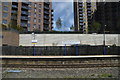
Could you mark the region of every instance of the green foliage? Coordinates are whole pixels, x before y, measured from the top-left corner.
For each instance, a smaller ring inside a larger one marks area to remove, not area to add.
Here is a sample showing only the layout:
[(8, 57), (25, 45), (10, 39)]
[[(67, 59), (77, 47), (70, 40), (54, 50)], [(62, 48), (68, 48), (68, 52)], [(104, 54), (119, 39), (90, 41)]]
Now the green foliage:
[(5, 24), (1, 24), (2, 29), (7, 29), (7, 25)]
[(95, 21), (93, 21), (92, 26), (92, 31), (94, 32), (98, 32), (100, 30), (101, 24)]
[(40, 29), (35, 29), (34, 31), (36, 32), (40, 32)]
[(105, 78), (112, 77), (112, 75), (110, 74), (102, 74), (97, 76), (100, 78)]
[(74, 30), (74, 26), (72, 25), (71, 24), (70, 30)]
[(19, 47), (23, 47), (21, 44)]
[(23, 31), (25, 29), (19, 25), (17, 25), (14, 29), (18, 30), (19, 31)]
[(62, 27), (62, 21), (60, 17), (59, 16), (56, 22), (56, 25), (58, 29)]

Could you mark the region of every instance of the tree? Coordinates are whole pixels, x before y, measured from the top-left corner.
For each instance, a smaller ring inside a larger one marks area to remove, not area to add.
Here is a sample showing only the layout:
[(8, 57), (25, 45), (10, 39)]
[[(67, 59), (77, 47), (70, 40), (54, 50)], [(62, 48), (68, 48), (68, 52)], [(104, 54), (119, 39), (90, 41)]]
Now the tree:
[(91, 28), (93, 32), (98, 32), (100, 30), (101, 24), (99, 22), (93, 21), (92, 26)]
[(62, 26), (62, 21), (60, 17), (59, 16), (56, 22), (56, 26), (59, 30)]
[(2, 25), (2, 29), (7, 30), (14, 29), (18, 31), (23, 31), (25, 29), (19, 25), (14, 24), (14, 22), (12, 22), (12, 19), (9, 24), (0, 24)]
[(70, 30), (74, 30), (74, 26), (72, 25), (71, 24)]
[(1, 28), (3, 29), (7, 29), (7, 25), (5, 24), (1, 24)]

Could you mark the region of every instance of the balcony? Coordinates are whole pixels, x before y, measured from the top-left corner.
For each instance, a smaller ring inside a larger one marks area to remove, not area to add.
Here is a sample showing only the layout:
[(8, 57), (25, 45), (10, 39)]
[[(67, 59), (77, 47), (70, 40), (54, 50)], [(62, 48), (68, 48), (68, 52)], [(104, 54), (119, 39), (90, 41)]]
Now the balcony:
[(83, 25), (83, 23), (80, 23), (80, 25)]
[(53, 24), (53, 22), (50, 23)]
[(87, 4), (91, 4), (91, 2), (87, 1)]
[(52, 12), (54, 12), (53, 8), (51, 11)]
[(84, 5), (81, 3), (79, 3), (79, 7), (82, 7)]
[(27, 4), (28, 6), (29, 2), (22, 2), (23, 4)]
[(49, 2), (43, 2), (48, 5), (51, 3)]
[(50, 19), (53, 20), (53, 18)]
[(49, 31), (49, 28), (44, 26), (44, 30), (47, 31)]
[(48, 11), (44, 11), (45, 14), (49, 14), (49, 12)]
[(83, 19), (83, 17), (78, 17), (81, 19)]
[(88, 11), (91, 11), (91, 8), (87, 8)]
[(21, 12), (23, 13), (21, 14), (28, 15), (28, 12), (24, 11)]
[(44, 16), (44, 19), (49, 19), (49, 16)]
[(12, 21), (13, 20), (17, 20), (17, 17), (13, 16), (11, 16)]
[(80, 14), (80, 17), (83, 17), (83, 14)]
[(87, 7), (91, 7), (90, 3), (89, 5), (88, 3)]
[(44, 21), (44, 24), (49, 24), (49, 21)]
[(83, 10), (83, 8), (79, 8), (79, 10)]
[(80, 11), (80, 13), (83, 13), (83, 11)]
[(16, 13), (17, 15), (17, 11), (13, 11), (12, 9), (11, 13)]
[(52, 17), (55, 15), (51, 14)]
[(44, 9), (45, 9), (49, 10), (50, 8), (45, 6)]
[(91, 14), (88, 14), (88, 17), (91, 17)]
[(21, 23), (21, 26), (26, 27), (27, 27), (27, 23)]
[(18, 6), (16, 5), (12, 5), (12, 8), (18, 8)]
[(21, 20), (28, 20), (28, 17), (21, 17)]
[(27, 9), (28, 11), (28, 6), (22, 6), (23, 9)]
[(83, 20), (80, 20), (80, 24), (82, 22), (83, 24)]

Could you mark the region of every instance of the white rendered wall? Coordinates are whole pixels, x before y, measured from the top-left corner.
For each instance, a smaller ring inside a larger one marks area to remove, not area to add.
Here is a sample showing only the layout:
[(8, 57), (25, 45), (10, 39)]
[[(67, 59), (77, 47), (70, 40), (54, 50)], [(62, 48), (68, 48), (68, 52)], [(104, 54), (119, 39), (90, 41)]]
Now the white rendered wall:
[[(55, 45), (56, 46), (62, 46), (65, 45), (61, 43), (64, 41), (68, 41), (71, 40), (80, 41), (81, 44), (94, 45), (103, 45), (103, 34), (35, 34), (36, 36), (36, 40), (38, 41), (36, 45), (37, 46), (51, 46)], [(19, 37), (20, 38), (19, 41), (19, 45), (26, 46), (33, 46), (33, 44), (31, 42), (33, 38), (32, 39), (32, 34), (20, 34)], [(118, 42), (119, 38), (118, 39), (119, 35), (117, 34), (107, 34), (105, 35), (106, 37), (106, 45), (110, 45), (117, 44), (115, 45), (120, 46), (120, 43)]]

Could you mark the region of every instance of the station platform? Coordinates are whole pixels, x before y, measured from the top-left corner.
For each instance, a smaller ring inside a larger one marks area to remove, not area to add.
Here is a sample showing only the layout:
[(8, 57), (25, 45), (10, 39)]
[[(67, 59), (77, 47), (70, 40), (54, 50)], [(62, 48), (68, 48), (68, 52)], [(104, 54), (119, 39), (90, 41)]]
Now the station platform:
[(14, 58), (21, 59), (44, 59), (47, 58), (45, 59), (50, 58), (108, 58), (106, 57), (111, 58), (109, 57), (113, 58), (117, 57), (116, 58), (120, 57), (120, 55), (83, 55), (85, 56), (81, 55), (83, 56), (0, 56), (0, 59), (6, 59), (4, 58), (8, 59), (6, 58), (11, 59), (16, 59)]

